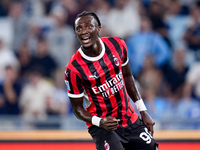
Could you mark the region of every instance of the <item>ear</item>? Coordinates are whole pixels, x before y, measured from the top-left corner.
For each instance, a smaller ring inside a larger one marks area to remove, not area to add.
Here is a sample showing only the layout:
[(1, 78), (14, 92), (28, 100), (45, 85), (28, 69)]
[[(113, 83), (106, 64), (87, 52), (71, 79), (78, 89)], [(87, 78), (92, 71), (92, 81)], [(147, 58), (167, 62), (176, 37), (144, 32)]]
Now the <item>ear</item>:
[(100, 33), (101, 27), (97, 27), (97, 31), (99, 33), (97, 33), (99, 37)]
[(101, 28), (102, 27), (97, 27), (97, 31), (100, 32)]

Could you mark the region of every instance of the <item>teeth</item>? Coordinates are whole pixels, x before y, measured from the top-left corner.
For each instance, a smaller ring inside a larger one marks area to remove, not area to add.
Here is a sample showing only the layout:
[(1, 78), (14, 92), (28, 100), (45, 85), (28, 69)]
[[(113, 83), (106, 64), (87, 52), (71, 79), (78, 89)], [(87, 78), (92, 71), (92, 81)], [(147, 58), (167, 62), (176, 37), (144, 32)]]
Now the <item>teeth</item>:
[(83, 37), (82, 42), (86, 44), (87, 43), (91, 40), (88, 38), (84, 38)]
[(85, 38), (82, 39), (85, 40), (89, 39), (89, 37), (85, 37)]

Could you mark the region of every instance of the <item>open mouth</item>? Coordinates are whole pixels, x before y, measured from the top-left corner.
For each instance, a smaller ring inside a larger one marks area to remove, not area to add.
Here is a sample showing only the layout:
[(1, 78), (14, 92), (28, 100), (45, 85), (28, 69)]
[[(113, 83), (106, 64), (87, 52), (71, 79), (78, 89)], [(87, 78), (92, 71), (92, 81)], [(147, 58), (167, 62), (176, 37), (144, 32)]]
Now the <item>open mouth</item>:
[(90, 42), (90, 38), (89, 37), (85, 37), (83, 38), (82, 39), (82, 43), (86, 44)]

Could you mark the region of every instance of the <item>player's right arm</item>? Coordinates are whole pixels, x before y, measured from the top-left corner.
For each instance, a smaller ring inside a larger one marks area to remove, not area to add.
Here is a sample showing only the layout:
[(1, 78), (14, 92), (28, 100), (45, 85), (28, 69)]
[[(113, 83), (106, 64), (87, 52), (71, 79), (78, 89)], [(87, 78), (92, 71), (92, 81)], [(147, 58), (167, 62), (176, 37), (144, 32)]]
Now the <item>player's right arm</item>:
[(79, 119), (89, 123), (93, 123), (91, 122), (92, 116), (88, 111), (87, 112), (83, 106), (83, 97), (77, 98), (73, 98), (69, 97), (73, 111), (76, 117)]
[(117, 119), (110, 116), (106, 118), (102, 119), (97, 116), (94, 116), (83, 107), (84, 88), (84, 85), (82, 84), (84, 81), (79, 73), (70, 69), (67, 69), (66, 67), (65, 76), (65, 82), (67, 86), (68, 95), (70, 100), (73, 111), (76, 117), (88, 123), (101, 127), (105, 128), (107, 130), (111, 131), (117, 129), (118, 122)]
[[(92, 119), (95, 116), (91, 115), (88, 111), (87, 112), (83, 106), (83, 97), (79, 98), (70, 98), (71, 105), (74, 113), (77, 118), (79, 118), (79, 119), (89, 123), (93, 124)], [(112, 131), (117, 129), (118, 121), (116, 118), (109, 116), (103, 119), (100, 119), (99, 126), (100, 127), (101, 127), (109, 131)]]

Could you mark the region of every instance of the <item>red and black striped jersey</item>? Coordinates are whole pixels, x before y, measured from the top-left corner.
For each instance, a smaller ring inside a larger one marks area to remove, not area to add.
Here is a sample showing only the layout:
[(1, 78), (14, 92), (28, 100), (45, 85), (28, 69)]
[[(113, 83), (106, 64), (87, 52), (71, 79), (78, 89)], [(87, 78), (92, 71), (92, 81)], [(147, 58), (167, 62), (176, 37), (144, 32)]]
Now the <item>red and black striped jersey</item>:
[[(129, 102), (129, 97), (126, 90), (124, 81), (122, 73), (122, 67), (126, 65), (128, 62), (127, 48), (125, 42), (121, 39), (117, 37), (105, 37), (103, 38), (99, 38), (102, 48), (100, 55), (96, 57), (90, 57), (84, 54), (81, 48), (73, 55), (65, 69), (65, 81), (67, 85), (68, 96), (74, 98), (78, 98), (83, 97), (86, 102), (86, 110), (91, 113), (91, 114), (102, 118), (106, 118), (108, 116), (112, 116), (116, 118), (121, 120), (120, 124), (123, 126), (128, 126), (128, 120), (134, 123), (138, 117), (133, 108)], [(92, 124), (87, 123), (89, 129)]]

